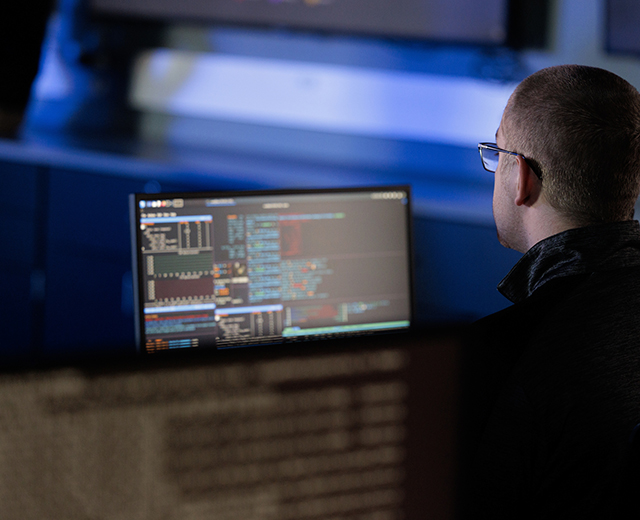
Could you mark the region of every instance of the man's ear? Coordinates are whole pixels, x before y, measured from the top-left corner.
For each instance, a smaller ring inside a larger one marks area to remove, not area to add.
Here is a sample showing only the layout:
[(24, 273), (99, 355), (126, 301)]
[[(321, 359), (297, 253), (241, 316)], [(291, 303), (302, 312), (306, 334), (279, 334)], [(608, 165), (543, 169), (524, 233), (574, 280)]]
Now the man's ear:
[(538, 178), (522, 156), (516, 156), (517, 166), (517, 180), (515, 204), (519, 206), (524, 205), (530, 206), (534, 204), (540, 195), (540, 187)]

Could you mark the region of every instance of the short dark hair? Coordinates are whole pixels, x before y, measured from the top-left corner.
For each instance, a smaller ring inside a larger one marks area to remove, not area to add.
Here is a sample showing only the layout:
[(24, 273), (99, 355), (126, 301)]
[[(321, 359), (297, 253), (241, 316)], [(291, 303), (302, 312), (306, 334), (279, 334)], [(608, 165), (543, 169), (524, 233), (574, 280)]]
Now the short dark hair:
[(511, 96), (503, 120), (507, 145), (513, 150), (524, 155), (537, 166), (542, 174), (542, 192), (549, 204), (576, 225), (627, 220), (633, 219), (634, 206), (640, 190), (640, 93), (626, 81), (613, 73), (598, 68), (574, 65), (563, 65), (540, 70), (523, 80)]

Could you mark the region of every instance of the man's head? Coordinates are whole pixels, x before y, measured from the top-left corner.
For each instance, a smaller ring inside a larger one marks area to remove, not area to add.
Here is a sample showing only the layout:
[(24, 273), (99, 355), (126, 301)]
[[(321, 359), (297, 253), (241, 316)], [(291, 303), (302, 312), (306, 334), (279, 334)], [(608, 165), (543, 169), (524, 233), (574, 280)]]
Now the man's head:
[[(594, 223), (629, 220), (633, 218), (634, 206), (640, 190), (640, 95), (637, 90), (620, 77), (601, 69), (582, 66), (568, 65), (544, 69), (528, 77), (516, 88), (505, 109), (498, 134), (499, 146), (517, 152), (527, 158), (526, 162), (543, 176), (535, 198), (543, 201), (570, 227), (578, 227)], [(525, 165), (524, 159), (500, 155), (501, 167), (504, 171), (510, 164), (512, 172), (516, 163)], [(500, 188), (496, 177), (496, 191)]]

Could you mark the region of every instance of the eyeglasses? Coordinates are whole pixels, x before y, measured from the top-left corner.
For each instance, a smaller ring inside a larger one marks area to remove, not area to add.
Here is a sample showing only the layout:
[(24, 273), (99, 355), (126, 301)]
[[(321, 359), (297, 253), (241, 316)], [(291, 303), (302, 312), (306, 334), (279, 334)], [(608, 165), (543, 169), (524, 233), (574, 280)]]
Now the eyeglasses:
[(495, 173), (497, 169), (499, 160), (499, 153), (505, 153), (511, 155), (520, 157), (526, 161), (529, 166), (539, 179), (542, 179), (542, 175), (537, 166), (531, 163), (524, 155), (514, 152), (498, 148), (495, 143), (479, 143), (478, 148), (484, 169), (490, 172)]

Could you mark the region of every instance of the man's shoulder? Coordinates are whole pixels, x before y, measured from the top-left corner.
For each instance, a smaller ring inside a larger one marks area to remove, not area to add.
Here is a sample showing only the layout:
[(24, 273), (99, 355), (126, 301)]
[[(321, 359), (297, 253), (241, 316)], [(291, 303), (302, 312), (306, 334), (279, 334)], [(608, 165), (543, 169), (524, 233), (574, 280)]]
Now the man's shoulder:
[(557, 307), (561, 306), (585, 281), (585, 275), (573, 275), (559, 278), (552, 280), (537, 290), (529, 297), (492, 314), (479, 319), (470, 326), (469, 333), (477, 335), (487, 334), (491, 335), (496, 334), (518, 337), (522, 335), (523, 330), (533, 330), (546, 320), (548, 316), (553, 314)]
[(640, 265), (634, 265), (615, 269), (596, 271), (585, 277), (555, 308), (555, 312), (549, 316), (548, 325), (551, 329), (550, 334), (558, 333), (566, 339), (578, 336), (592, 344), (598, 340), (614, 342), (625, 336), (634, 335), (640, 342)]
[(479, 319), (470, 326), (470, 333), (480, 334), (500, 331), (513, 334), (528, 324), (529, 330), (538, 329), (549, 319), (560, 313), (567, 313), (576, 324), (588, 324), (593, 315), (608, 314), (619, 319), (624, 319), (633, 315), (640, 316), (640, 259), (639, 262), (626, 265), (605, 265), (593, 271), (563, 276), (552, 279), (537, 289), (528, 297), (506, 308)]
[(623, 355), (631, 355), (640, 360), (640, 351), (637, 347), (640, 343), (640, 266), (631, 266), (613, 270), (593, 272), (557, 305), (540, 326), (535, 338), (536, 347), (556, 357), (566, 356), (568, 365), (596, 360), (602, 357), (607, 361)]

